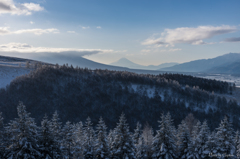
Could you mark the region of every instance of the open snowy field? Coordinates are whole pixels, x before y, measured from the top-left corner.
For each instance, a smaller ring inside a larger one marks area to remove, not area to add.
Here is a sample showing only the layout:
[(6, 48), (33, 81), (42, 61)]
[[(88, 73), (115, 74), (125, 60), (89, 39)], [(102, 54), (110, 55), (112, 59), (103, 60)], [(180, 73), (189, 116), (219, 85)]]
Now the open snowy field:
[(13, 79), (17, 77), (22, 75), (27, 74), (32, 70), (30, 69), (28, 69), (24, 67), (18, 67), (10, 66), (6, 66), (0, 65), (0, 88), (6, 87)]

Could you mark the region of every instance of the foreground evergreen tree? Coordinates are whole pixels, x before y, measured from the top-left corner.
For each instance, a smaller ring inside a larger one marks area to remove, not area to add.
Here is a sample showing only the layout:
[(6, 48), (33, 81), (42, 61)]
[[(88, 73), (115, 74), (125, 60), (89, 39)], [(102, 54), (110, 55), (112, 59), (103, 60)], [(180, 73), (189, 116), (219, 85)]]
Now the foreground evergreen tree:
[(172, 122), (173, 122), (169, 113), (165, 116), (162, 113), (161, 120), (160, 122), (159, 120), (160, 126), (159, 124), (160, 130), (158, 130), (153, 142), (153, 149), (152, 147), (154, 154), (153, 152), (152, 158), (157, 159), (173, 159), (177, 158), (176, 152), (175, 137), (173, 133), (174, 132)]
[(95, 155), (94, 149), (95, 143), (95, 133), (92, 127), (92, 123), (90, 118), (88, 117), (85, 124), (84, 129), (84, 150), (83, 155), (84, 153), (84, 158), (89, 159), (93, 159)]
[(111, 158), (118, 159), (135, 159), (135, 147), (129, 131), (129, 128), (124, 114), (123, 113), (120, 117), (119, 122), (117, 125), (117, 126), (114, 131), (115, 131), (115, 136), (114, 140), (112, 144), (111, 151)]
[(135, 131), (134, 129), (134, 133), (132, 137), (133, 139), (133, 143), (134, 141), (135, 146), (139, 144), (138, 142), (140, 141), (140, 138), (142, 134), (141, 126), (142, 127), (140, 123), (138, 122)]
[(209, 156), (208, 152), (206, 152), (207, 147), (207, 143), (209, 135), (210, 135), (210, 131), (208, 125), (207, 126), (207, 121), (205, 120), (201, 126), (200, 129), (199, 133), (197, 137), (197, 146), (199, 157), (200, 158), (207, 158)]
[(57, 142), (53, 139), (55, 139), (50, 129), (50, 122), (47, 117), (46, 115), (42, 120), (41, 125), (39, 141), (39, 148), (43, 159), (56, 159), (60, 158), (61, 154), (60, 151), (60, 147), (59, 149)]
[(95, 148), (95, 155), (97, 159), (108, 159), (109, 155), (109, 147), (107, 139), (107, 128), (102, 118), (101, 117), (97, 126), (97, 140)]
[(3, 156), (5, 151), (6, 143), (6, 138), (5, 133), (3, 119), (1, 111), (0, 114), (0, 158), (1, 158), (5, 157)]
[(154, 137), (154, 132), (151, 126), (147, 123), (146, 123), (144, 127), (142, 135), (144, 142), (143, 141), (145, 149), (145, 150), (148, 158), (151, 158), (152, 154), (152, 145)]
[(19, 104), (17, 108), (18, 114), (18, 118), (10, 122), (8, 127), (7, 128), (7, 132), (10, 136), (10, 144), (7, 149), (8, 153), (6, 154), (6, 158), (17, 159), (35, 159), (41, 158), (41, 155), (39, 147), (37, 143), (38, 135), (37, 131), (37, 127), (35, 123), (33, 118), (30, 117), (30, 113), (27, 113), (25, 105), (24, 106), (22, 102), (19, 102)]
[(238, 153), (238, 145), (240, 144), (240, 140), (239, 131), (236, 131), (234, 139), (234, 154), (235, 156), (239, 156), (240, 158), (240, 155)]
[(72, 124), (68, 121), (64, 126), (62, 130), (62, 134), (63, 140), (62, 138), (61, 148), (63, 155), (64, 159), (69, 159), (73, 157), (73, 152), (74, 150), (73, 145), (74, 141), (73, 134), (73, 129), (74, 129)]
[[(234, 149), (233, 136), (233, 131), (232, 126), (227, 117), (225, 115), (225, 117), (221, 122), (219, 128), (215, 129), (217, 130), (216, 137), (217, 153), (220, 154), (233, 155), (233, 151), (232, 150)], [(224, 156), (226, 155), (221, 155), (221, 159), (224, 158), (230, 158), (226, 156)]]
[(178, 130), (178, 143), (177, 141), (178, 146), (178, 150), (179, 158), (184, 159), (188, 159), (190, 155), (190, 147), (191, 149), (190, 145), (191, 141), (189, 130), (187, 125), (185, 121), (181, 121), (183, 122), (179, 125)]
[(60, 146), (61, 141), (61, 133), (62, 123), (60, 121), (59, 116), (57, 112), (58, 111), (55, 111), (52, 117), (50, 124), (50, 129), (54, 138), (54, 139), (57, 143), (60, 148), (61, 144)]
[(74, 146), (73, 157), (78, 159), (79, 157), (79, 159), (83, 158), (83, 154), (84, 146), (83, 148), (84, 140), (84, 133), (83, 126), (82, 122), (78, 122), (80, 123), (75, 124), (74, 128), (75, 127), (73, 134), (73, 138), (74, 140), (73, 142)]

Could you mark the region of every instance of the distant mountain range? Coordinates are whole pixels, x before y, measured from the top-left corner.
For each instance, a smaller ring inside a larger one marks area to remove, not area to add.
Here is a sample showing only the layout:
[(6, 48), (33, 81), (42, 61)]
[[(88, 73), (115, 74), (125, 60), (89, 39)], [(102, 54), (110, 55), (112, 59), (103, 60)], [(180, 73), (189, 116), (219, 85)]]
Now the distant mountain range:
[(121, 67), (126, 67), (132, 69), (137, 69), (152, 70), (156, 70), (167, 67), (169, 67), (179, 64), (174, 62), (169, 63), (165, 63), (158, 65), (150, 65), (146, 66), (137, 64), (131, 61), (126, 58), (122, 58), (117, 61), (109, 64), (110, 65)]
[(184, 72), (198, 72), (217, 73), (235, 73), (240, 74), (240, 53), (231, 53), (227, 54), (210, 59), (204, 59), (192, 61), (180, 64), (173, 66), (160, 69), (158, 70), (165, 71)]

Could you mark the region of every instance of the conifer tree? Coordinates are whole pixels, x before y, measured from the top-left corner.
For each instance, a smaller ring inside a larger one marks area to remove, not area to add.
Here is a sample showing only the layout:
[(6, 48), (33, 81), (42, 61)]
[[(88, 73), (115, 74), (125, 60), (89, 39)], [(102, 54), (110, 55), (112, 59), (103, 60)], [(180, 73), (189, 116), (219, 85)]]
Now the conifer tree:
[(134, 129), (134, 133), (132, 137), (133, 137), (133, 141), (136, 147), (136, 145), (138, 145), (139, 140), (140, 142), (140, 138), (142, 134), (141, 126), (142, 127), (140, 123), (138, 122), (135, 131)]
[(3, 120), (2, 114), (0, 111), (0, 158), (4, 158), (3, 157), (5, 151), (6, 143), (5, 139), (6, 140), (5, 132)]
[(64, 126), (62, 130), (62, 135), (63, 139), (62, 140), (61, 147), (63, 155), (66, 159), (69, 159), (73, 157), (73, 145), (74, 141), (73, 134), (73, 129), (74, 129), (72, 124), (68, 121)]
[(58, 111), (55, 111), (52, 117), (50, 124), (50, 129), (54, 137), (54, 139), (57, 143), (60, 148), (61, 138), (61, 133), (62, 123), (60, 121), (59, 116), (57, 112)]
[(143, 130), (142, 136), (144, 140), (144, 145), (147, 155), (148, 158), (151, 158), (152, 154), (152, 145), (154, 137), (154, 132), (151, 126), (147, 123), (146, 123)]
[(203, 152), (206, 156), (210, 157), (216, 155), (217, 155), (217, 149), (216, 138), (216, 134), (217, 133), (213, 132), (208, 136), (208, 140), (206, 146), (207, 146), (204, 152)]
[(90, 118), (88, 117), (85, 123), (84, 130), (84, 158), (89, 159), (93, 159), (95, 155), (94, 149), (95, 143), (95, 133), (92, 127), (92, 123)]
[(103, 117), (101, 117), (97, 126), (97, 140), (95, 148), (95, 155), (97, 159), (108, 159), (109, 155), (109, 147), (107, 139), (107, 128), (102, 118)]
[(209, 128), (207, 124), (207, 123), (206, 119), (201, 126), (200, 129), (198, 136), (197, 137), (197, 141), (196, 139), (198, 152), (200, 158), (208, 158), (206, 157), (210, 154), (205, 153), (205, 151), (207, 148), (207, 144), (208, 138), (210, 134), (210, 132)]
[(229, 155), (233, 155), (232, 149), (234, 149), (233, 136), (233, 131), (231, 121), (230, 123), (227, 116), (225, 116), (225, 117), (221, 122), (219, 128), (215, 129), (217, 130), (216, 136), (217, 152), (217, 153), (221, 154), (222, 157), (220, 158), (229, 158), (224, 155), (224, 154)]
[(178, 129), (178, 136), (177, 134), (178, 142), (177, 140), (178, 150), (179, 158), (184, 159), (188, 159), (190, 152), (190, 141), (191, 143), (190, 135), (187, 124), (186, 123), (184, 119), (179, 126)]
[(40, 153), (41, 151), (42, 157), (44, 159), (56, 159), (60, 157), (61, 156), (60, 149), (58, 146), (57, 142), (54, 139), (54, 137), (50, 129), (50, 122), (47, 117), (46, 114), (41, 123), (40, 135), (39, 140), (38, 144), (39, 142)]
[(29, 114), (26, 110), (25, 104), (24, 106), (22, 102), (19, 102), (19, 104), (17, 108), (18, 114), (18, 118), (10, 122), (7, 128), (7, 131), (10, 135), (10, 144), (8, 147), (8, 153), (6, 154), (6, 158), (20, 159), (22, 158), (26, 159), (31, 158), (41, 158), (41, 154), (39, 150), (39, 147), (37, 143), (38, 135), (37, 131), (37, 127), (35, 123), (33, 118), (30, 117), (30, 112)]
[(73, 154), (74, 158), (83, 158), (83, 152), (84, 146), (83, 148), (84, 140), (84, 133), (83, 126), (82, 122), (78, 122), (80, 123), (75, 124), (75, 128), (73, 133), (74, 143), (73, 141), (74, 146), (74, 150)]
[(236, 131), (234, 139), (234, 154), (235, 156), (239, 156), (240, 158), (240, 155), (238, 153), (238, 146), (240, 143), (239, 131)]
[(153, 149), (152, 147), (153, 153), (152, 158), (157, 159), (163, 159), (167, 158), (172, 159), (177, 158), (176, 151), (176, 147), (174, 139), (175, 139), (173, 132), (172, 120), (170, 114), (168, 113), (165, 117), (164, 114), (162, 114), (161, 119), (161, 121), (159, 121), (160, 125), (159, 124), (160, 130), (158, 130), (153, 142)]
[(129, 131), (129, 128), (125, 118), (125, 115), (123, 114), (121, 114), (119, 121), (119, 122), (117, 125), (117, 126), (114, 131), (115, 131), (115, 136), (113, 144), (112, 142), (111, 152), (112, 152), (111, 157), (115, 159), (135, 159), (135, 147)]

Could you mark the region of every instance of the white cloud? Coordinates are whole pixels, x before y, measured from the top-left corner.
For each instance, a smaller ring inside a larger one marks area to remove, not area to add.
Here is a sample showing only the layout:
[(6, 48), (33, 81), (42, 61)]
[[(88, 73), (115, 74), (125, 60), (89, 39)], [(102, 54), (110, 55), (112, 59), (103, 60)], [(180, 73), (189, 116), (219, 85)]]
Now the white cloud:
[(101, 26), (98, 26), (95, 28), (100, 29), (101, 29)]
[(86, 26), (81, 26), (82, 29), (89, 29), (90, 27), (89, 26), (85, 27)]
[(212, 43), (207, 43), (202, 40), (207, 39), (208, 39), (218, 35), (225, 34), (237, 31), (237, 27), (233, 26), (225, 25), (221, 25), (223, 26), (216, 26), (218, 27), (210, 26), (200, 26), (196, 28), (184, 27), (173, 29), (165, 29), (164, 32), (162, 32), (160, 37), (158, 38), (151, 37), (142, 42), (142, 45), (156, 45), (160, 47), (165, 46), (173, 45), (179, 43), (186, 43), (194, 45), (210, 44), (214, 44)]
[(73, 34), (77, 32), (73, 31), (67, 31), (67, 33), (70, 33)]
[(0, 52), (9, 53), (77, 53), (77, 55), (82, 56), (97, 54), (106, 53), (110, 53), (115, 51), (112, 50), (94, 49), (85, 49), (67, 48), (58, 48), (40, 47), (34, 47), (28, 44), (24, 43), (7, 43), (9, 44), (4, 44), (0, 45)]
[(30, 24), (34, 24), (36, 22), (30, 21)]
[(14, 31), (10, 31), (8, 27), (0, 27), (0, 35), (15, 34), (31, 33), (35, 34), (36, 35), (41, 35), (47, 33), (59, 33), (59, 30), (55, 28), (45, 29), (38, 29), (40, 28), (34, 29), (25, 29)]
[(13, 1), (14, 0), (0, 0), (0, 15), (3, 14), (21, 15), (31, 15), (33, 11), (41, 11), (45, 9), (38, 4), (32, 3), (15, 4)]

